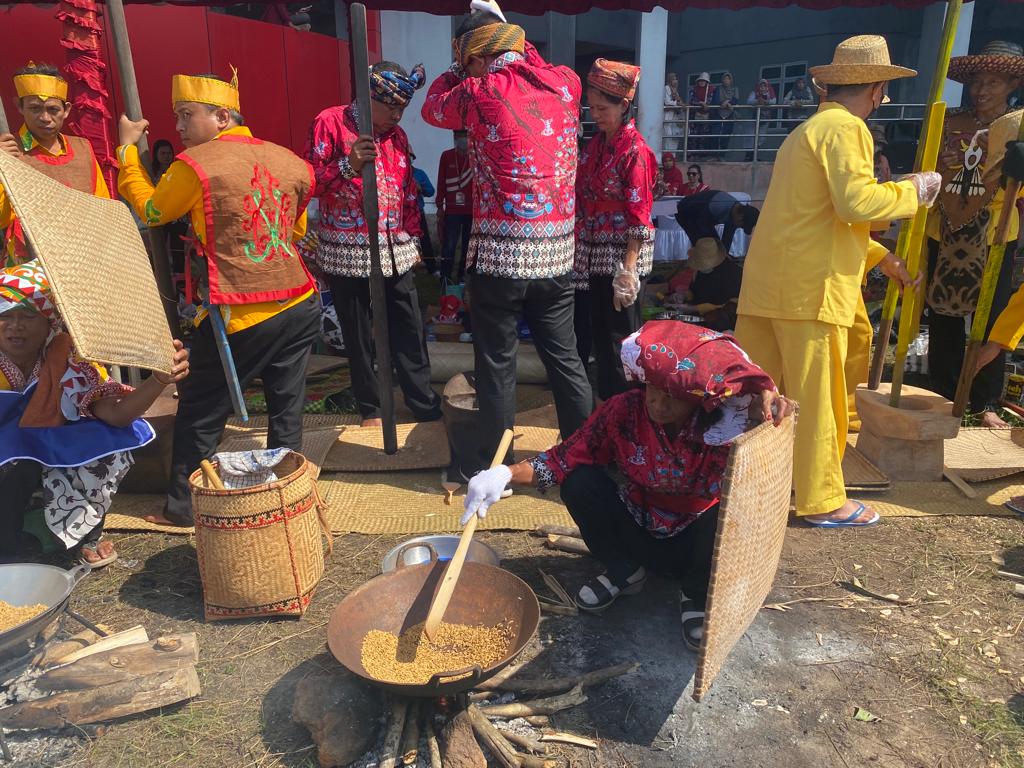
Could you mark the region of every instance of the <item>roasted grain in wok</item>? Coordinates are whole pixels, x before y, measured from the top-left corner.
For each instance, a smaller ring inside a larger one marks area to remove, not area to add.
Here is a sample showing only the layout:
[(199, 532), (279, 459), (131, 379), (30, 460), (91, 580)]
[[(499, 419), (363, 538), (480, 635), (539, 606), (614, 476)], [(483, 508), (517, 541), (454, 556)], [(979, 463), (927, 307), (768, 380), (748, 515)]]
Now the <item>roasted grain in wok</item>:
[(14, 606), (4, 601), (0, 600), (0, 632), (6, 631), (26, 622), (39, 615), (48, 609), (48, 606), (41, 604), (37, 604), (26, 606)]
[(423, 623), (412, 626), (400, 635), (373, 629), (364, 636), (361, 648), (361, 662), (368, 675), (380, 681), (401, 684), (425, 684), (436, 674), (457, 670), (476, 665), (485, 668), (498, 662), (508, 654), (513, 640), (511, 622), (489, 627), (443, 623), (439, 625), (433, 643), (423, 635)]

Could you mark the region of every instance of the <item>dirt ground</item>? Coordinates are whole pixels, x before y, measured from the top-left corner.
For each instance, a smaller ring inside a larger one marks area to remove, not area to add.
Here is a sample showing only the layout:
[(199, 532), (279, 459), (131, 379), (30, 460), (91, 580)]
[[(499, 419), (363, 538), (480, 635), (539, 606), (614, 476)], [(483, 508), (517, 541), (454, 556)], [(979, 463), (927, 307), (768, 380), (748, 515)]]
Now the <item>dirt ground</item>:
[[(597, 753), (567, 748), (562, 754), (570, 766), (922, 766), (1024, 766), (1024, 656), (1019, 635), (1024, 622), (1024, 600), (1012, 596), (1012, 583), (996, 577), (993, 556), (1003, 556), (1008, 570), (1024, 571), (1024, 532), (1018, 519), (946, 517), (926, 519), (888, 519), (872, 530), (823, 531), (791, 526), (771, 603), (783, 603), (786, 610), (763, 610), (700, 705), (690, 698), (695, 658), (681, 643), (673, 584), (653, 579), (642, 595), (623, 599), (602, 617), (544, 617), (536, 640), (526, 652), (528, 676), (591, 669), (633, 659), (642, 665), (637, 672), (590, 690), (587, 704), (553, 717), (558, 728), (601, 739)], [(381, 559), (398, 538), (351, 535), (339, 538), (309, 613), (300, 620), (204, 623), (201, 613), (201, 590), (193, 546), (186, 537), (135, 535), (115, 537), (122, 563), (92, 575), (75, 594), (73, 606), (87, 617), (119, 629), (142, 623), (153, 634), (194, 630), (200, 637), (202, 697), (154, 716), (139, 716), (87, 734), (59, 765), (110, 768), (177, 766), (255, 768), (316, 766), (315, 750), (305, 729), (290, 720), (292, 692), (297, 679), (336, 664), (325, 647), (326, 624), (333, 608), (348, 591), (378, 573)], [(593, 560), (549, 551), (526, 533), (479, 534), (505, 556), (505, 566), (542, 592), (539, 567), (555, 575), (571, 589), (596, 570)], [(873, 593), (898, 595), (907, 605), (866, 597), (843, 585), (855, 577)], [(854, 719), (856, 706), (879, 718), (875, 723)], [(22, 751), (16, 765), (42, 765)]]

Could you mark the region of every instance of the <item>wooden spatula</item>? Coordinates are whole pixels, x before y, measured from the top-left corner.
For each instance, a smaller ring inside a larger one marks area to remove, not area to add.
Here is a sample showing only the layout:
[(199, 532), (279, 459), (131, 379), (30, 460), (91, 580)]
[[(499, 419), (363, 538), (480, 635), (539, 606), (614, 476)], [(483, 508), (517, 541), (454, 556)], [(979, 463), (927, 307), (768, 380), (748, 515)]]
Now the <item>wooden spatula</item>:
[[(433, 639), (448, 606), (465, 560), (471, 540), (477, 526), (478, 516), (474, 514), (464, 528), (458, 546), (445, 571), (440, 588), (434, 598), (428, 613), (424, 628), (424, 633), (429, 641)], [(491, 464), (492, 468), (501, 464), (511, 444), (513, 437), (512, 430), (505, 430)]]

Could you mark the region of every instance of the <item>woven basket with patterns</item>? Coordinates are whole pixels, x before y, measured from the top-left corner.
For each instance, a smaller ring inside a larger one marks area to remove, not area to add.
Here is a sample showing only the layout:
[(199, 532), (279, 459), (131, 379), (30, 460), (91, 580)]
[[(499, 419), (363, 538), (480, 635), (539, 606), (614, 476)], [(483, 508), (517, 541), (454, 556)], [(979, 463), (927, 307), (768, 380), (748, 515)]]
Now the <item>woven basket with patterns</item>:
[(766, 423), (738, 437), (731, 449), (725, 474), (711, 572), (704, 630), (694, 683), (693, 698), (699, 701), (709, 688), (735, 645), (756, 617), (772, 587), (779, 563), (789, 515), (793, 462), (794, 417), (787, 417), (778, 427)]
[(195, 520), (197, 554), (204, 594), (205, 615), (207, 620), (271, 616), (300, 616), (305, 612), (324, 571), (323, 534), (328, 537), (328, 552), (332, 547), (331, 536), (323, 514), (324, 508), (307, 460), (301, 454), (291, 453), (277, 467), (278, 480), (241, 490), (218, 490), (206, 486), (201, 471), (194, 472), (190, 479)]

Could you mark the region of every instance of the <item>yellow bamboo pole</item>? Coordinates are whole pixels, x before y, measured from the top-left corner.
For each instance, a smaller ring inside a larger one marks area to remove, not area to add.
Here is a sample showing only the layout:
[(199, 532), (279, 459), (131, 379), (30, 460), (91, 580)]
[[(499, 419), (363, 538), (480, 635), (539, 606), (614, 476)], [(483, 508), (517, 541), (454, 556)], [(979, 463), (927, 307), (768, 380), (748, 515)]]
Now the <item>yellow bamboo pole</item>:
[[(948, 0), (940, 43), (938, 47), (936, 65), (930, 87), (928, 101), (929, 108), (919, 141), (914, 166), (915, 171), (934, 170), (934, 165), (930, 168), (924, 167), (923, 162), (928, 138), (926, 134), (929, 129), (928, 120), (932, 116), (931, 106), (940, 101), (945, 83), (963, 0)], [(895, 316), (899, 297), (898, 286), (890, 281), (883, 306), (882, 318), (869, 374), (869, 388), (877, 389), (881, 379), (888, 342)], [(912, 225), (912, 220), (902, 222), (896, 253), (906, 264)]]
[[(890, 406), (899, 407), (906, 355), (917, 320), (915, 307), (920, 295), (914, 288), (903, 292), (902, 304), (890, 396)], [(928, 209), (921, 205), (911, 221), (906, 241), (906, 270), (913, 278), (921, 275)], [(932, 170), (936, 167), (946, 110), (946, 102), (938, 101), (931, 104), (925, 125), (926, 131), (921, 170)]]

